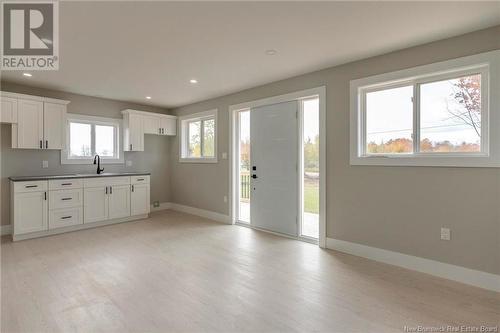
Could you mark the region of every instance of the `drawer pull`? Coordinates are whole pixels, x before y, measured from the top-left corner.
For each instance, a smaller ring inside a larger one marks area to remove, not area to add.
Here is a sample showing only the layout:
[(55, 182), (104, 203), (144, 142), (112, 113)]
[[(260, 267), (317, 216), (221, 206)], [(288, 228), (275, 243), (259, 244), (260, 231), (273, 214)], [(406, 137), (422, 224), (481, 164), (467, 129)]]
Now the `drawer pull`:
[(144, 181), (144, 178), (138, 178), (137, 181)]
[(65, 216), (61, 217), (61, 219), (68, 219), (73, 217), (71, 216)]
[(71, 196), (70, 198), (62, 198), (61, 200), (65, 201), (66, 200), (72, 200)]
[(38, 185), (26, 185), (25, 188), (34, 188), (38, 187)]
[(71, 183), (63, 183), (60, 185), (65, 186), (69, 186), (73, 184)]

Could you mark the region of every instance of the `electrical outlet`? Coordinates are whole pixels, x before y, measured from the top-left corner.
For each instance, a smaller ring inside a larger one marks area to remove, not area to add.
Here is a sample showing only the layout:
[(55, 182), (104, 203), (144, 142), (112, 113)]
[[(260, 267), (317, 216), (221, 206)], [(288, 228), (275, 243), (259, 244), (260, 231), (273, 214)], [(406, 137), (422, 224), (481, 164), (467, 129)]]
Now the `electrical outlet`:
[(222, 155), (222, 159), (227, 159), (228, 155), (227, 156), (227, 152), (223, 152)]
[(157, 207), (161, 206), (160, 205), (159, 201), (154, 201), (153, 203), (153, 207), (157, 208)]
[(451, 238), (451, 230), (448, 228), (441, 228), (441, 240), (445, 240), (449, 241)]
[(133, 162), (131, 160), (127, 160), (126, 162), (126, 166), (129, 166), (127, 167), (132, 166)]
[(227, 196), (224, 196), (223, 201), (224, 199), (224, 203), (227, 203), (228, 199)]
[(49, 166), (48, 161), (44, 161), (46, 160), (42, 161), (42, 168), (48, 168)]

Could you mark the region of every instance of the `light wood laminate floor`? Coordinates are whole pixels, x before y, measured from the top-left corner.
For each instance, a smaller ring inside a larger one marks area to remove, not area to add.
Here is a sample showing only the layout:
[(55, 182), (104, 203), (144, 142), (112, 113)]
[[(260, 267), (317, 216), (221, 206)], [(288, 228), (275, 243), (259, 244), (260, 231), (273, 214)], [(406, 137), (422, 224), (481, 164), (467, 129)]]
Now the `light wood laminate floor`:
[(454, 325), (498, 325), (500, 320), (500, 294), (412, 271), (329, 250), (323, 250), (314, 245), (236, 226), (225, 225), (178, 212), (165, 211), (152, 214), (150, 219), (13, 243), (3, 236), (1, 248), (1, 328), (2, 332), (184, 332), (204, 331), (231, 332), (239, 331), (270, 332), (322, 331), (335, 332), (402, 332), (404, 327)]

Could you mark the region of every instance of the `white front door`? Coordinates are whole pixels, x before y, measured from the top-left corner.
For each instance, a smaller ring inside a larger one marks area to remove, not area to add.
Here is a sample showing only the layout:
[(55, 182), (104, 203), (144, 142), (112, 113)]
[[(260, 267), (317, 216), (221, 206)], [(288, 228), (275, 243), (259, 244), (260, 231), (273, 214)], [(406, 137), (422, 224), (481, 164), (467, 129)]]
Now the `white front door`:
[(251, 165), (251, 203), (250, 207), (251, 225), (260, 228), (292, 236), (298, 236), (298, 121), (297, 117), (298, 111), (298, 101), (293, 101), (250, 109)]

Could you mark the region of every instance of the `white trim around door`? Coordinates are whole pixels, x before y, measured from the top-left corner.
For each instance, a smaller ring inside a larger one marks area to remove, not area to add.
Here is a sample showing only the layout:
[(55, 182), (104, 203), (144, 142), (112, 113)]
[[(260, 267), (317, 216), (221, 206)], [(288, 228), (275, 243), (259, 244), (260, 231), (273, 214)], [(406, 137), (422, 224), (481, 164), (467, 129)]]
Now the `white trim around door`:
[(319, 99), (319, 128), (320, 146), (319, 179), (320, 183), (319, 188), (320, 195), (319, 204), (319, 247), (326, 248), (326, 87), (322, 86), (314, 88), (271, 97), (229, 106), (229, 132), (230, 134), (229, 147), (230, 171), (229, 176), (230, 220), (232, 224), (237, 222), (236, 212), (238, 211), (234, 193), (238, 193), (238, 180), (234, 178), (237, 176), (238, 160), (237, 148), (234, 144), (238, 138), (239, 132), (237, 118), (239, 110), (240, 111), (262, 106), (297, 100), (301, 100), (317, 96)]

